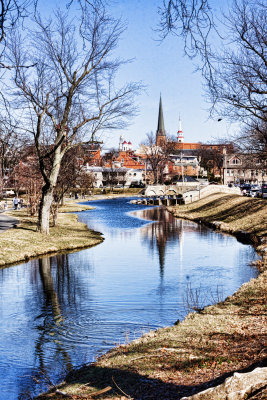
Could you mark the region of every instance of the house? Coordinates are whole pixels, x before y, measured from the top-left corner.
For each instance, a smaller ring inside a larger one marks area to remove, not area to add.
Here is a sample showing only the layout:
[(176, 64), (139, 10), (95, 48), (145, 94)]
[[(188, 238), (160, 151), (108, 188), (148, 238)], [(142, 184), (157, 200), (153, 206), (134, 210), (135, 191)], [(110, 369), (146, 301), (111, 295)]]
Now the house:
[(144, 179), (144, 170), (140, 170), (132, 168), (118, 167), (102, 167), (90, 166), (87, 164), (85, 168), (87, 172), (92, 174), (94, 178), (94, 186), (98, 188), (100, 187), (120, 185), (124, 187), (130, 187), (131, 183), (143, 181)]
[(226, 184), (252, 183), (257, 184), (261, 184), (267, 181), (267, 163), (258, 158), (256, 154), (243, 154), (233, 153), (231, 154), (224, 154), (223, 165), (223, 183)]

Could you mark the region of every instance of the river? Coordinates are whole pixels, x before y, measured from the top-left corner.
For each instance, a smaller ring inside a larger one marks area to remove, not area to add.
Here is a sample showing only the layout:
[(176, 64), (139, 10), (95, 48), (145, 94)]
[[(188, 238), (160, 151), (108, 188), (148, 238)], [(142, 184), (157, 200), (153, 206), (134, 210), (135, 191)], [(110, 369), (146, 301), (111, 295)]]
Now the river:
[(117, 344), (126, 343), (151, 329), (174, 324), (177, 319), (183, 318), (192, 306), (202, 307), (222, 299), (231, 294), (246, 281), (257, 276), (257, 270), (249, 265), (257, 256), (253, 248), (239, 242), (233, 237), (215, 232), (199, 224), (173, 218), (171, 214), (159, 207), (149, 208), (130, 204), (127, 198), (90, 202), (96, 210), (79, 213), (79, 219), (93, 229), (103, 233), (105, 240), (100, 245), (82, 251), (50, 257), (45, 257), (22, 264), (0, 270), (0, 400), (27, 399), (45, 389), (51, 384), (57, 383), (70, 369), (95, 360), (96, 357)]

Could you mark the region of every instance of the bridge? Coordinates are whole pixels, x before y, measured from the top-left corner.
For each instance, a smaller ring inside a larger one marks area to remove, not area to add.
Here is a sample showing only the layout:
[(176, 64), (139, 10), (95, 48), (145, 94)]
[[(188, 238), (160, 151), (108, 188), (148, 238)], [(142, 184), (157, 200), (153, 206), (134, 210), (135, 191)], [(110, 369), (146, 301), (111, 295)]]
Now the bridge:
[(198, 200), (211, 194), (216, 193), (222, 193), (241, 194), (240, 189), (235, 187), (229, 187), (225, 185), (204, 185), (198, 182), (185, 182), (174, 185), (148, 185), (144, 192), (143, 198), (133, 202), (149, 205), (163, 205), (168, 206), (182, 204), (187, 204)]
[(144, 195), (148, 197), (155, 196), (175, 195), (179, 195), (191, 190), (198, 190), (200, 186), (200, 183), (196, 182), (180, 182), (182, 183), (178, 183), (175, 185), (148, 185), (145, 190)]

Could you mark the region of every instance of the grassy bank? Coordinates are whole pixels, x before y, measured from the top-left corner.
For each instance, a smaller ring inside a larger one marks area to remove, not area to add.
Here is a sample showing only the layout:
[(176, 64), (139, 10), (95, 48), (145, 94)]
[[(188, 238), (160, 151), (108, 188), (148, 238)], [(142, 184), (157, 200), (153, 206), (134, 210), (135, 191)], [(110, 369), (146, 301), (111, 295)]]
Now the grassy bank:
[[(257, 365), (262, 365), (266, 359), (266, 338), (267, 330), (266, 317), (267, 313), (266, 302), (267, 273), (262, 262), (262, 272), (259, 277), (243, 285), (235, 294), (224, 301), (189, 314), (185, 320), (173, 326), (151, 332), (128, 344), (117, 347), (102, 356), (94, 363), (71, 373), (66, 377), (66, 381), (47, 394), (38, 397), (43, 400), (68, 398), (77, 399), (89, 398), (124, 399), (178, 399), (186, 395), (190, 395), (221, 382), (235, 371), (243, 371), (252, 369)], [(248, 232), (259, 251), (264, 252), (267, 227), (266, 221), (267, 203), (261, 200), (229, 195), (212, 195), (195, 203), (177, 208), (169, 209), (177, 216), (207, 223), (233, 234)], [(257, 393), (253, 399), (263, 399), (266, 393)]]
[[(80, 198), (77, 200), (66, 198), (63, 206), (59, 207), (58, 222), (58, 226), (50, 228), (50, 235), (46, 236), (36, 231), (36, 226), (37, 218), (28, 216), (26, 209), (5, 212), (5, 214), (18, 219), (19, 223), (16, 229), (11, 229), (1, 233), (0, 267), (3, 267), (29, 260), (29, 259), (40, 256), (65, 251), (73, 251), (92, 246), (100, 243), (104, 240), (100, 233), (89, 230), (86, 224), (78, 222), (77, 216), (69, 213), (79, 212), (92, 209), (91, 205), (80, 204), (78, 203), (108, 198), (126, 197), (136, 195), (141, 189), (129, 189), (124, 191), (120, 189), (109, 193), (89, 196), (85, 199)], [(8, 207), (12, 209), (12, 199), (3, 199), (8, 201)]]
[(179, 218), (183, 218), (207, 224), (218, 230), (234, 235), (243, 240), (253, 243), (257, 251), (267, 256), (267, 224), (267, 201), (262, 199), (252, 198), (237, 195), (225, 194), (215, 194), (196, 202), (184, 206), (174, 207), (169, 207), (169, 211)]
[(72, 201), (68, 201), (66, 205), (61, 209), (58, 215), (58, 225), (55, 227), (51, 227), (49, 236), (40, 233), (36, 231), (36, 226), (37, 218), (28, 216), (26, 209), (7, 212), (6, 215), (9, 215), (19, 220), (18, 228), (7, 230), (1, 234), (0, 263), (1, 267), (29, 260), (29, 259), (43, 255), (56, 253), (56, 252), (77, 250), (95, 245), (103, 241), (103, 239), (100, 233), (89, 230), (86, 224), (79, 222), (76, 214), (68, 214), (67, 212), (75, 212), (91, 209), (91, 207), (84, 205), (79, 205)]

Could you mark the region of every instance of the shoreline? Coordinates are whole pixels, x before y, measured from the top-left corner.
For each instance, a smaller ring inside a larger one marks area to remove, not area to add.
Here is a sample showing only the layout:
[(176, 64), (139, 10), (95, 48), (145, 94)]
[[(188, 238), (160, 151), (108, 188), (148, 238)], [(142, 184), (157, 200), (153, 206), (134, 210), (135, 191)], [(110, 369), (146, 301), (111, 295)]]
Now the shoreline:
[(36, 225), (37, 217), (32, 217), (28, 215), (26, 209), (6, 211), (5, 215), (16, 218), (19, 222), (16, 228), (12, 228), (5, 231), (1, 234), (0, 263), (0, 269), (9, 267), (23, 263), (39, 257), (51, 256), (65, 252), (74, 252), (94, 246), (104, 241), (101, 233), (89, 229), (86, 224), (78, 221), (78, 215), (73, 213), (94, 209), (91, 206), (78, 204), (72, 201), (65, 205), (58, 213), (58, 225), (50, 228), (50, 235), (46, 235), (36, 231)]
[[(64, 252), (69, 253), (79, 251), (99, 244), (103, 242), (104, 238), (100, 232), (96, 232), (88, 228), (86, 224), (78, 221), (78, 217), (75, 213), (94, 209), (88, 204), (82, 204), (82, 203), (106, 199), (112, 199), (124, 197), (134, 197), (138, 195), (137, 193), (109, 193), (107, 194), (90, 196), (84, 199), (72, 199), (66, 198), (63, 206), (60, 207), (58, 213), (58, 225), (55, 227), (50, 227), (50, 235), (45, 235), (36, 231), (36, 227), (37, 217), (28, 216), (26, 207), (16, 211), (10, 208), (2, 214), (17, 219), (19, 222), (15, 228), (11, 228), (1, 233), (0, 264), (0, 269), (9, 267), (23, 263), (39, 257), (52, 256)], [(76, 234), (72, 233), (76, 230)]]
[(115, 347), (102, 356), (94, 363), (85, 366), (68, 374), (66, 381), (53, 388), (46, 394), (38, 395), (38, 399), (46, 400), (50, 399), (95, 397), (100, 395), (102, 399), (123, 399), (127, 398), (154, 399), (176, 399), (191, 395), (223, 382), (227, 376), (232, 376), (235, 371), (248, 371), (264, 364), (266, 357), (264, 345), (267, 334), (266, 323), (267, 312), (266, 308), (267, 266), (267, 202), (237, 196), (216, 194), (187, 205), (167, 208), (177, 217), (203, 223), (219, 231), (237, 236), (242, 240), (249, 240), (263, 258), (257, 265), (260, 272), (258, 277), (242, 285), (233, 295), (218, 303), (188, 314), (185, 319), (174, 326), (162, 328), (148, 333), (128, 344)]
[[(189, 220), (205, 225), (213, 230), (228, 234), (235, 237), (238, 240), (243, 243), (252, 245), (262, 259), (258, 266), (260, 272), (267, 268), (267, 201), (260, 199), (254, 199), (236, 195), (215, 195), (208, 196), (212, 204), (214, 201), (223, 199), (233, 201), (234, 205), (237, 209), (241, 207), (241, 211), (237, 212), (235, 216), (229, 216), (229, 213), (222, 209), (217, 212), (209, 211), (204, 206), (202, 210), (199, 210), (199, 207), (195, 207), (194, 204), (204, 203), (206, 198), (200, 200), (200, 201), (183, 206), (177, 207), (167, 207), (168, 211), (178, 218)], [(236, 222), (239, 217), (242, 218), (243, 208), (248, 207), (256, 201), (258, 210), (254, 213), (254, 222), (252, 217), (248, 217), (249, 223), (248, 225)], [(262, 205), (263, 210), (265, 210), (265, 214), (257, 216), (257, 211), (261, 211), (259, 205)], [(256, 221), (258, 217), (261, 221)]]

